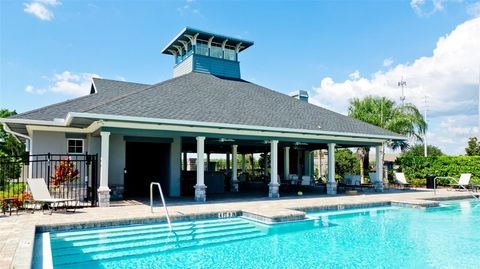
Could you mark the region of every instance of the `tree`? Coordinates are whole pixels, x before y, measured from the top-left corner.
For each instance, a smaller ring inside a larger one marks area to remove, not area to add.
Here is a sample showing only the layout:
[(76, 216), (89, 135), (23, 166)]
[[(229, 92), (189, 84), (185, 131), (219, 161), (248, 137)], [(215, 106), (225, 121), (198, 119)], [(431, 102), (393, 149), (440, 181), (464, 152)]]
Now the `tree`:
[[(0, 156), (18, 156), (23, 154), (24, 152), (24, 148), (23, 144), (18, 141), (14, 136), (6, 132), (3, 127), (3, 124), (0, 124)], [(0, 118), (4, 118), (18, 114), (14, 111), (10, 111), (6, 109), (0, 109)]]
[(358, 163), (357, 158), (355, 155), (351, 150), (347, 149), (339, 149), (335, 150), (335, 168), (336, 174), (342, 177), (348, 174), (358, 174), (359, 170), (359, 161)]
[[(349, 116), (354, 118), (391, 131), (406, 136), (415, 140), (422, 141), (422, 136), (425, 132), (427, 128), (427, 124), (419, 110), (415, 105), (408, 103), (402, 105), (398, 105), (393, 101), (385, 97), (378, 97), (368, 96), (362, 99), (357, 98), (351, 99), (348, 111)], [(396, 141), (393, 141), (387, 145), (393, 149), (401, 148), (400, 149), (405, 150), (409, 144)], [(365, 147), (364, 168), (368, 169), (369, 165), (369, 147)]]
[[(411, 147), (407, 150), (402, 153), (402, 157), (413, 157), (424, 156), (424, 145), (418, 144)], [(427, 145), (427, 155), (430, 157), (438, 156), (442, 156), (444, 155), (442, 151), (437, 147), (432, 145)]]
[(367, 153), (364, 147), (360, 147), (359, 149), (358, 147), (355, 153), (356, 157), (358, 158), (360, 162), (359, 165), (360, 178), (361, 183), (364, 183), (365, 168), (364, 163), (365, 158)]
[(468, 145), (466, 149), (465, 147), (466, 155), (469, 156), (480, 156), (480, 142), (477, 137), (471, 137), (468, 142)]

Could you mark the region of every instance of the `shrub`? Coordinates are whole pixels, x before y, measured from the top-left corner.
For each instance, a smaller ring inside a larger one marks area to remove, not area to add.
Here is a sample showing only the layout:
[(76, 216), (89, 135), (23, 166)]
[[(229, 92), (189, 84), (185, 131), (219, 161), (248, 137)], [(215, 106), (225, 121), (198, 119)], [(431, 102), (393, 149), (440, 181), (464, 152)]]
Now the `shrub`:
[[(480, 156), (437, 156), (435, 157), (399, 157), (396, 162), (400, 165), (400, 170), (410, 179), (424, 179), (428, 176), (448, 176), (458, 178), (461, 173), (472, 173), (472, 182), (480, 184)], [(455, 183), (449, 180), (441, 179), (436, 183), (440, 185), (450, 184)]]

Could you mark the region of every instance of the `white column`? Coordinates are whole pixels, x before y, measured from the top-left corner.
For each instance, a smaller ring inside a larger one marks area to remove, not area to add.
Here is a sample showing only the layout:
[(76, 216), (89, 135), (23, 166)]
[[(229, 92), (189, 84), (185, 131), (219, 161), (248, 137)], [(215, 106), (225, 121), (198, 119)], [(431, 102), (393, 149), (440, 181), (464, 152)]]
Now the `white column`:
[(289, 151), (290, 147), (284, 147), (284, 179), (286, 180), (290, 179), (288, 177), (290, 173), (289, 168)]
[(206, 200), (206, 188), (207, 188), (204, 183), (204, 171), (205, 173), (204, 164), (204, 145), (205, 137), (199, 136), (200, 137), (196, 137), (197, 143), (197, 152), (196, 173), (196, 178), (197, 182), (195, 186), (195, 200), (199, 202), (205, 202)]
[(376, 178), (374, 184), (375, 191), (382, 192), (383, 192), (383, 146), (381, 145), (377, 146), (376, 147)]
[(110, 132), (100, 132), (101, 138), (101, 144), (100, 175), (100, 185), (98, 189), (98, 199), (99, 207), (109, 207), (110, 203), (110, 190), (108, 186), (109, 159), (109, 140)]
[(232, 145), (232, 180), (231, 191), (234, 192), (238, 192), (238, 188), (237, 169), (237, 153), (238, 145)]
[(271, 177), (269, 187), (269, 197), (272, 198), (279, 198), (279, 185), (277, 173), (278, 173), (278, 142), (277, 140), (273, 140), (270, 142), (271, 146)]
[(328, 146), (328, 178), (326, 187), (327, 189), (327, 194), (332, 195), (336, 194), (337, 192), (337, 184), (335, 180), (335, 143), (329, 143)]

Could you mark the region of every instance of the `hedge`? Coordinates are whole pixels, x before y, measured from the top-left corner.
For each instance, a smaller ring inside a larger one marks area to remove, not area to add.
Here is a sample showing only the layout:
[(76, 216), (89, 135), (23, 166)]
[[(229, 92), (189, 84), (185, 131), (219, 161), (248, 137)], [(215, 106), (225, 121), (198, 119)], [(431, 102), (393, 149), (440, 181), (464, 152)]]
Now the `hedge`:
[[(401, 157), (397, 158), (396, 163), (400, 165), (400, 171), (404, 173), (408, 179), (412, 179), (414, 181), (417, 179), (425, 179), (427, 175), (442, 176), (450, 176), (458, 179), (461, 173), (472, 173), (472, 182), (480, 184), (480, 156), (438, 156), (436, 157)], [(451, 184), (455, 183), (447, 180), (439, 180), (438, 184)]]

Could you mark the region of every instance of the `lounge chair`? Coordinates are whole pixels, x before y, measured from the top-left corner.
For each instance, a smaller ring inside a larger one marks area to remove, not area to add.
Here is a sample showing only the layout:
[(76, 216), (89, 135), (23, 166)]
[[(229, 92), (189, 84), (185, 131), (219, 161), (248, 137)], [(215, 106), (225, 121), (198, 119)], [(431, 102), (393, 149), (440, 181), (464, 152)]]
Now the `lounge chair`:
[(30, 190), (33, 197), (33, 202), (36, 204), (40, 204), (42, 208), (42, 213), (43, 211), (44, 205), (47, 205), (51, 215), (53, 210), (57, 208), (62, 204), (67, 212), (68, 202), (76, 202), (73, 210), (74, 213), (78, 204), (78, 200), (72, 199), (52, 198), (45, 182), (44, 178), (29, 178), (27, 180), (28, 186)]
[(394, 172), (394, 177), (396, 184), (400, 186), (405, 189), (406, 188), (410, 189), (412, 185), (409, 183), (408, 183), (404, 174), (405, 173), (402, 173)]
[(461, 189), (465, 188), (466, 189), (474, 187), (476, 185), (470, 183), (471, 175), (470, 173), (464, 173), (460, 175), (460, 178), (455, 182), (457, 183), (449, 185), (454, 189)]
[(310, 186), (311, 184), (311, 177), (309, 176), (302, 176), (302, 178), (301, 185), (304, 186)]

